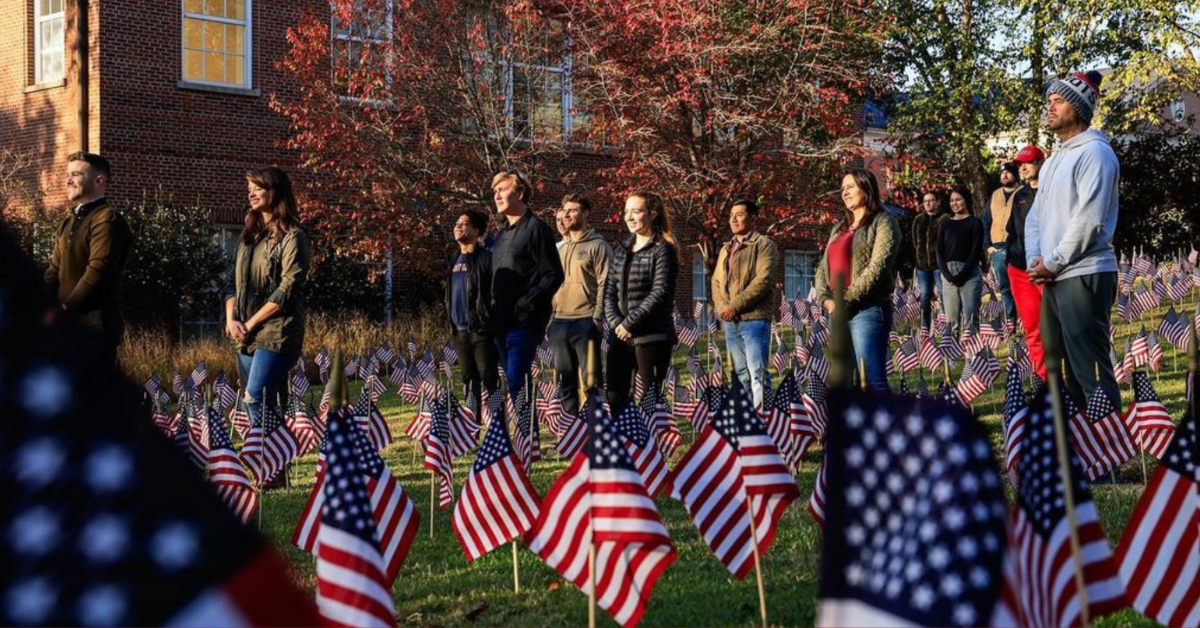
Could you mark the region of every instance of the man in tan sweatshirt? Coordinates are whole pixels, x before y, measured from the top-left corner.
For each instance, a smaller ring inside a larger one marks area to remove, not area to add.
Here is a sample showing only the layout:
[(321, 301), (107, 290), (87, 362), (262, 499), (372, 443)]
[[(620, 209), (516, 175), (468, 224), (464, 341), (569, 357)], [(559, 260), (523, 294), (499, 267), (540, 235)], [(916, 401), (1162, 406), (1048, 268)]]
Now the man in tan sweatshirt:
[(572, 415), (577, 414), (580, 404), (580, 368), (585, 367), (589, 341), (596, 341), (598, 352), (603, 318), (603, 289), (613, 255), (611, 248), (598, 232), (588, 227), (588, 217), (591, 207), (589, 200), (581, 195), (569, 194), (564, 197), (556, 214), (556, 222), (564, 227), (564, 236), (558, 250), (565, 277), (553, 300), (553, 316), (547, 334), (554, 357), (557, 380), (564, 411)]

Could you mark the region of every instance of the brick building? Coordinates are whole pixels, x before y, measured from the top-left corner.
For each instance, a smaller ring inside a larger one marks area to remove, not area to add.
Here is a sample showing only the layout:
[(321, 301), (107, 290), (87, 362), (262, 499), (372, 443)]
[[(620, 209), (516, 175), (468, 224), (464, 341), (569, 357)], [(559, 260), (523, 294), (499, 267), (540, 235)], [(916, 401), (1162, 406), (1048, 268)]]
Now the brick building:
[[(214, 230), (229, 252), (234, 248), (245, 206), (244, 172), (270, 163), (295, 171), (296, 157), (277, 146), (288, 131), (285, 120), (269, 109), (270, 94), (287, 99), (299, 90), (274, 66), (287, 50), (286, 29), (296, 23), (303, 10), (329, 10), (321, 0), (181, 0), (174, 2), (71, 0), (0, 0), (0, 145), (35, 155), (33, 203), (52, 210), (64, 204), (63, 176), (65, 155), (81, 149), (104, 153), (115, 165), (110, 195), (131, 200), (161, 190), (178, 203), (200, 205), (214, 210)], [(810, 234), (781, 244), (785, 252), (785, 282), (788, 293), (806, 292), (815, 264), (815, 243)], [(575, 187), (587, 190), (589, 174), (611, 158), (602, 153), (570, 154), (567, 168), (576, 170)], [(679, 299), (684, 308), (694, 298), (703, 298), (703, 266), (694, 258), (681, 277)], [(570, 92), (551, 95), (561, 110), (564, 135), (570, 133)], [(551, 185), (536, 202), (538, 210), (551, 207), (566, 189)], [(601, 226), (612, 241), (625, 229), (620, 223)], [(405, 293), (403, 274), (396, 281), (398, 295)]]

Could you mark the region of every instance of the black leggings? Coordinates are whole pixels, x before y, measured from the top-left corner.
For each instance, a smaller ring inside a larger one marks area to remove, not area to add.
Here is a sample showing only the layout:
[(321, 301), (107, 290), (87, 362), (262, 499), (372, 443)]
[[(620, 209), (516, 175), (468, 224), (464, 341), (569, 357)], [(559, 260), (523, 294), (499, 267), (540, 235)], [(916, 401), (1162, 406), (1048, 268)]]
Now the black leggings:
[(646, 386), (656, 386), (664, 380), (671, 362), (672, 350), (672, 343), (668, 341), (652, 342), (634, 345), (623, 342), (614, 337), (610, 343), (607, 355), (607, 394), (612, 414), (619, 415), (630, 401), (630, 395), (635, 369)]
[(498, 353), (494, 339), (481, 333), (469, 332), (458, 332), (453, 336), (461, 367), (462, 379), (466, 389), (464, 402), (478, 417), (481, 403), (480, 384), (490, 391), (495, 391), (498, 385)]

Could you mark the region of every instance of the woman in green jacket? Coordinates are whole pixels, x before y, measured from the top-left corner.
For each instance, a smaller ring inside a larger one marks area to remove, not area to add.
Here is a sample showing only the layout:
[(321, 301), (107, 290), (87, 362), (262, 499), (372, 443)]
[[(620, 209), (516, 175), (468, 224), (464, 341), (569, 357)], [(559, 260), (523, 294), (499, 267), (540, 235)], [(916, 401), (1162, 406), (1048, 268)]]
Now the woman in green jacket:
[(833, 229), (816, 277), (816, 292), (825, 310), (831, 314), (834, 310), (833, 289), (838, 286), (843, 288), (856, 364), (862, 363), (865, 369), (867, 387), (887, 391), (886, 366), (889, 333), (893, 316), (891, 300), (898, 249), (900, 240), (897, 222), (883, 207), (878, 184), (873, 173), (864, 169), (853, 169), (842, 178), (841, 197), (845, 207), (842, 219)]
[(270, 167), (247, 173), (249, 206), (235, 259), (232, 284), (226, 290), (226, 333), (236, 344), (239, 371), (251, 420), (257, 422), (261, 420), (263, 408), (269, 411), (285, 406), (287, 373), (302, 352), (305, 328), (304, 292), (310, 261), (310, 243), (299, 222), (297, 205), (290, 179), (280, 168)]

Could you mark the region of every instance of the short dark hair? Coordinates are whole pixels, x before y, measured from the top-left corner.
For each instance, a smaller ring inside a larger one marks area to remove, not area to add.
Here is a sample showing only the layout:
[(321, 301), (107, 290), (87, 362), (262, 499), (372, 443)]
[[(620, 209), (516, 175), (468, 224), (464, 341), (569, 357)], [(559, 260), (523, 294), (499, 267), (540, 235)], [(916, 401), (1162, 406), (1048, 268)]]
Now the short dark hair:
[(111, 178), (111, 164), (106, 158), (98, 154), (81, 151), (77, 151), (68, 156), (68, 163), (78, 161), (84, 161), (96, 172), (103, 175), (107, 178)]
[(734, 207), (741, 206), (745, 207), (747, 214), (753, 217), (757, 216), (759, 211), (759, 207), (755, 201), (748, 199), (739, 199), (730, 204), (730, 210)]
[(456, 218), (457, 219), (466, 216), (473, 227), (481, 234), (486, 233), (487, 229), (488, 219), (482, 212), (474, 210), (461, 210)]
[(585, 196), (574, 193), (568, 193), (561, 199), (560, 207), (564, 206), (568, 203), (577, 203), (584, 212), (590, 212), (591, 208), (591, 203)]

